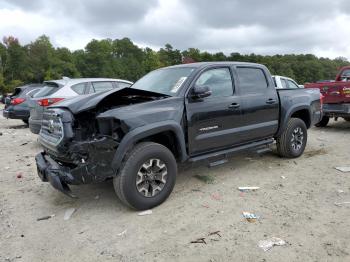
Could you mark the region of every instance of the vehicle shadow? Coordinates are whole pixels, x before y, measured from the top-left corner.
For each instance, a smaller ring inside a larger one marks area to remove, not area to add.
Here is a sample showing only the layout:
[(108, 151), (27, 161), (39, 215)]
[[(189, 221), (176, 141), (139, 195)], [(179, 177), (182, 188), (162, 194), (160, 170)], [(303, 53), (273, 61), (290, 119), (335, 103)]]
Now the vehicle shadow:
[(79, 208), (84, 207), (84, 209), (96, 209), (98, 205), (98, 210), (102, 210), (127, 211), (134, 211), (124, 205), (118, 198), (114, 190), (112, 179), (104, 182), (94, 184), (80, 185), (78, 186), (70, 185), (71, 190), (77, 198), (72, 198), (52, 188), (52, 191), (50, 201), (52, 205), (57, 206), (63, 208), (72, 207)]
[[(215, 167), (208, 167), (209, 162), (201, 162), (194, 164), (185, 164), (179, 165), (175, 188), (170, 197), (174, 200), (180, 197), (184, 192), (189, 193), (193, 191), (206, 190), (206, 183), (196, 178), (197, 175), (203, 176), (207, 175), (214, 176), (216, 181), (219, 178), (221, 171), (228, 172), (243, 166), (249, 166), (250, 163), (268, 158), (270, 162), (277, 162), (281, 161), (281, 158), (277, 156), (273, 149), (273, 151), (265, 153), (260, 155), (253, 152), (245, 152), (228, 158), (226, 163)], [(94, 210), (112, 210), (115, 212), (138, 212), (124, 205), (118, 198), (114, 190), (112, 179), (101, 183), (73, 186), (75, 185), (70, 186), (71, 190), (78, 198), (71, 198), (53, 189), (49, 200), (53, 206), (57, 206), (62, 208), (73, 207), (79, 208), (82, 207)]]
[(338, 132), (342, 132), (350, 130), (350, 122), (343, 120), (341, 120), (335, 121), (334, 120), (330, 122), (326, 127), (318, 128), (315, 127), (315, 130), (329, 132), (327, 131)]
[(21, 124), (17, 125), (10, 125), (6, 128), (11, 129), (24, 129), (28, 128), (28, 125), (24, 124)]

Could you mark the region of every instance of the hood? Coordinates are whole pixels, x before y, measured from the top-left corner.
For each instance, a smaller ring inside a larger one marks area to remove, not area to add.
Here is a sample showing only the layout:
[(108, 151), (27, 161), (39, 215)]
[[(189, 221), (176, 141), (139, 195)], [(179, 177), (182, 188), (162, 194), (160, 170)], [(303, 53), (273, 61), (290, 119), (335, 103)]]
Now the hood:
[(113, 108), (119, 106), (118, 101), (122, 96), (126, 101), (128, 97), (138, 97), (143, 98), (147, 101), (153, 100), (162, 97), (168, 97), (162, 94), (141, 90), (130, 88), (123, 88), (116, 90), (114, 89), (106, 92), (90, 94), (86, 95), (82, 95), (64, 100), (50, 107), (51, 108), (65, 108), (69, 110), (74, 114), (75, 114), (95, 108), (100, 107), (109, 107)]
[(112, 118), (118, 120), (126, 125), (128, 129), (133, 129), (144, 125), (162, 121), (171, 120), (175, 120), (176, 122), (180, 122), (182, 117), (184, 104), (183, 98), (179, 97), (169, 97), (164, 99), (135, 104), (117, 108), (106, 111), (98, 115), (97, 119), (103, 120)]

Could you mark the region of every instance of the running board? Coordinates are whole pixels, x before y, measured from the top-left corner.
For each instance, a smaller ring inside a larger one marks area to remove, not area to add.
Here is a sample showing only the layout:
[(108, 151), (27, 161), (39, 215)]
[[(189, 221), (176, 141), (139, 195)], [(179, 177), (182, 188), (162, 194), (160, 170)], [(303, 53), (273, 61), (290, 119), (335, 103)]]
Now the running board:
[(209, 164), (210, 169), (212, 167), (213, 167), (221, 165), (226, 163), (229, 161), (226, 159), (222, 159), (217, 161), (211, 162)]
[(267, 152), (271, 152), (272, 151), (271, 148), (270, 148), (266, 146), (267, 147), (261, 148), (260, 148), (255, 152), (258, 154), (262, 154)]
[[(270, 139), (264, 140), (244, 145), (232, 148), (219, 151), (202, 155), (197, 156), (189, 158), (188, 162), (196, 162), (208, 159), (213, 157), (217, 157), (224, 156), (225, 158), (233, 154), (241, 151), (248, 150), (253, 148), (260, 147), (264, 145), (268, 145), (273, 143), (275, 139)], [(262, 152), (262, 149), (258, 150)], [(217, 163), (220, 164), (222, 163)]]

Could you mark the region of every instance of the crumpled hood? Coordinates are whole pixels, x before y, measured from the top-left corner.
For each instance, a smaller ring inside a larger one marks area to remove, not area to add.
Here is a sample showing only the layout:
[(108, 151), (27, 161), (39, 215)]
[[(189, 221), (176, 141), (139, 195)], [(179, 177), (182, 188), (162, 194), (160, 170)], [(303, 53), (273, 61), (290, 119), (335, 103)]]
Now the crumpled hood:
[(183, 98), (179, 97), (169, 97), (164, 99), (146, 102), (122, 107), (109, 110), (98, 115), (97, 119), (109, 118), (113, 118), (119, 120), (125, 124), (131, 129), (152, 123), (169, 120), (175, 120), (176, 122), (180, 122), (183, 114), (184, 102)]
[(153, 97), (160, 97), (165, 95), (160, 94), (142, 90), (135, 89), (127, 87), (127, 88), (118, 89), (114, 89), (106, 92), (82, 95), (64, 100), (60, 102), (49, 107), (50, 108), (65, 108), (70, 110), (74, 114), (75, 114), (92, 109), (96, 107), (104, 100), (109, 98), (110, 99), (113, 97), (129, 95), (131, 96), (134, 95)]

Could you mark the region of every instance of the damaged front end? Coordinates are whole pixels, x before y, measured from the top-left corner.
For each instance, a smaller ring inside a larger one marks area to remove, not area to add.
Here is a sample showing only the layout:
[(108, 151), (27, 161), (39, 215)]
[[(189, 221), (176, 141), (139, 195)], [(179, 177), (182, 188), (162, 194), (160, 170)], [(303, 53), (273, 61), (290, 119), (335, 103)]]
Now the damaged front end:
[[(115, 160), (116, 153), (122, 139), (132, 129), (160, 119), (159, 111), (165, 119), (169, 118), (169, 104), (163, 104), (164, 110), (154, 110), (155, 106), (145, 106), (145, 108), (133, 108), (138, 105), (146, 105), (146, 102), (157, 101), (161, 102), (165, 95), (128, 88), (119, 91), (82, 97), (64, 101), (58, 105), (50, 107), (44, 112), (39, 140), (45, 151), (36, 156), (38, 173), (42, 181), (50, 182), (53, 187), (68, 195), (73, 196), (68, 185), (85, 184), (104, 181), (115, 176), (119, 167)], [(173, 108), (172, 112), (177, 110)]]
[(70, 196), (74, 196), (70, 190), (68, 184), (74, 185), (85, 184), (104, 181), (116, 174), (111, 165), (114, 155), (119, 144), (116, 133), (114, 136), (101, 134), (97, 134), (98, 125), (96, 128), (94, 121), (90, 120), (90, 124), (84, 127), (84, 118), (77, 121), (69, 111), (60, 109), (53, 109), (45, 112), (39, 139), (44, 148), (44, 152), (40, 153), (36, 157), (37, 169), (39, 177), (45, 182), (50, 182), (53, 187), (62, 192)]
[(112, 169), (111, 163), (116, 149), (119, 143), (110, 138), (102, 137), (102, 138), (84, 142), (77, 143), (72, 145), (70, 150), (71, 162), (63, 162), (46, 152), (41, 152), (35, 157), (37, 165), (38, 174), (42, 181), (46, 182), (50, 182), (53, 187), (62, 192), (70, 196), (74, 197), (68, 185), (73, 185), (86, 184), (96, 182), (101, 182), (114, 175), (116, 171)]

